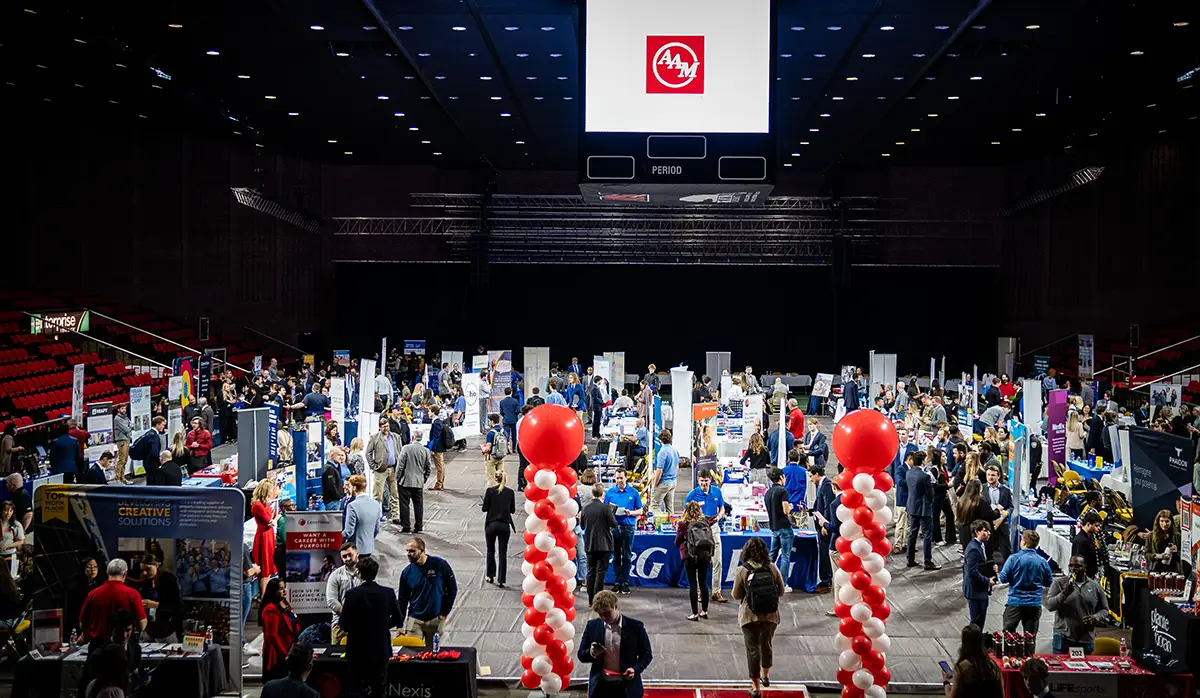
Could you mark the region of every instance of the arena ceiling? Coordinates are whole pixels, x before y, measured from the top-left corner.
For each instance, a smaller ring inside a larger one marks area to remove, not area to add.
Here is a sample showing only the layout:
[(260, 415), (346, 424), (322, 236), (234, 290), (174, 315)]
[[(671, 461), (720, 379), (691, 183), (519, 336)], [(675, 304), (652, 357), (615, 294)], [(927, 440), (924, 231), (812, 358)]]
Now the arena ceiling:
[[(331, 163), (385, 163), (509, 169), (575, 169), (580, 85), (577, 5), (567, 0), (228, 0), (144, 2), (13, 0), (0, 11), (6, 103), (22, 111), (64, 110), (202, 129), (246, 145)], [(1200, 133), (1200, 89), (1200, 17), (1197, 2), (1105, 0), (779, 0), (777, 75), (773, 117), (781, 166), (808, 171), (901, 164), (985, 164), (1009, 162), (1117, 141), (1138, 141)]]

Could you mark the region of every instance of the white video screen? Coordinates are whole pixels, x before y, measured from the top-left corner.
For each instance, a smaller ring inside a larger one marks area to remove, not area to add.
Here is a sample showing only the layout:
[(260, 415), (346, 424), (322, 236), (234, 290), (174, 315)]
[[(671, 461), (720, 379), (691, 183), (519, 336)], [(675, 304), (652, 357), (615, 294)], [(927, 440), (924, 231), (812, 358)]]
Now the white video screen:
[(586, 3), (585, 42), (585, 131), (633, 133), (768, 133), (770, 116), (770, 78), (772, 17), (770, 0), (591, 0)]

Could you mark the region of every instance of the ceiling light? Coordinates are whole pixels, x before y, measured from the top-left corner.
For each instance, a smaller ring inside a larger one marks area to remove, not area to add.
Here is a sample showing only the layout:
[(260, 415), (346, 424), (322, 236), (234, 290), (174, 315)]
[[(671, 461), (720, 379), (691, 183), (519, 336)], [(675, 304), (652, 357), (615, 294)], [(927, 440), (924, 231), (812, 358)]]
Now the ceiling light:
[(1023, 130), (1020, 128), (1014, 128), (1013, 127), (1012, 132), (1020, 132)]
[(548, 55), (552, 58), (558, 58), (562, 57), (563, 54), (559, 53), (552, 53)]
[(882, 153), (881, 156), (884, 157), (890, 157), (890, 153)]
[(470, 57), (476, 57), (477, 54), (475, 52), (471, 52), (467, 54), (469, 58)]
[(809, 145), (809, 142), (807, 141), (802, 141), (801, 140), (800, 145), (805, 146)]
[(265, 95), (265, 99), (271, 100), (275, 100), (276, 98), (276, 96), (272, 95)]
[(1151, 108), (1156, 107), (1156, 103), (1151, 103), (1153, 104), (1148, 104), (1146, 108)]
[(890, 25), (885, 25), (879, 28), (883, 31), (890, 31), (894, 30), (894, 26)]
[(512, 115), (508, 112), (503, 112), (499, 115), (502, 117), (509, 117)]
[(991, 145), (999, 145), (1002, 143), (998, 141), (993, 141), (992, 140)]
[(1035, 30), (1040, 29), (1040, 25), (1035, 24), (1031, 24), (1024, 27), (1028, 30)]
[(843, 101), (845, 97), (839, 96), (835, 96), (831, 98), (834, 101)]
[(344, 155), (351, 155), (354, 153), (351, 151), (344, 151)]
[(1158, 130), (1158, 133), (1161, 134), (1166, 133), (1166, 130), (1164, 129), (1160, 130)]
[(822, 113), (818, 116), (825, 118), (827, 118), (831, 116), (829, 113)]
[(410, 31), (414, 28), (412, 26), (404, 25), (402, 26), (398, 26), (397, 29), (403, 31)]
[(783, 166), (786, 167), (791, 167), (792, 165), (792, 163), (784, 163)]
[(799, 101), (801, 98), (798, 96), (792, 96), (790, 99), (793, 101)]
[(924, 79), (928, 81), (931, 81), (936, 80), (936, 77), (932, 76), (926, 76)]
[(780, 57), (783, 58), (791, 58), (793, 54), (787, 53), (783, 54), (780, 54)]
[(288, 116), (297, 116), (300, 114), (297, 112), (288, 112)]
[(432, 153), (433, 155), (438, 156), (442, 155), (442, 153), (436, 151)]
[(935, 30), (943, 31), (949, 29), (949, 25), (936, 25), (938, 26), (934, 26)]
[(960, 98), (957, 96), (949, 96), (948, 99), (951, 100), (957, 100)]
[(839, 31), (843, 28), (839, 26), (829, 26), (826, 28), (830, 31)]
[(1042, 112), (1035, 113), (1035, 116), (1038, 117), (1045, 117), (1046, 115), (1047, 114), (1043, 112)]
[(813, 78), (810, 76), (806, 76), (800, 79), (803, 81), (812, 81)]
[(23, 11), (27, 13), (36, 15), (38, 13), (34, 10), (30, 9), (27, 8)]
[(817, 128), (810, 128), (809, 131), (812, 132), (819, 132), (819, 129)]
[(540, 101), (544, 100), (544, 97), (540, 96), (535, 96), (534, 99), (536, 101)]
[(1189, 22), (1185, 21), (1179, 21), (1173, 23), (1173, 26), (1178, 27), (1185, 27), (1189, 25)]
[(848, 81), (856, 81), (859, 79), (858, 78), (854, 76), (850, 76), (845, 79)]
[(123, 64), (117, 63), (116, 62), (115, 66), (121, 68), (127, 68), (127, 66)]
[(538, 79), (537, 76), (526, 76), (526, 79), (529, 80), (534, 80)]
[(895, 142), (895, 145), (901, 146), (905, 145), (905, 142), (901, 141), (897, 141), (899, 142)]
[(480, 76), (480, 78), (478, 79), (485, 81), (490, 81), (492, 78), (489, 76)]
[(571, 96), (564, 96), (562, 100), (569, 101), (573, 100), (573, 97)]
[(319, 31), (324, 30), (324, 27), (320, 25), (314, 24), (315, 25), (310, 25), (310, 29), (315, 31)]
[(417, 54), (420, 57), (429, 57), (431, 54), (427, 52), (422, 52)]
[(382, 100), (387, 100), (390, 98), (386, 95), (379, 95), (378, 94), (377, 99)]
[(894, 76), (893, 79), (895, 81), (900, 81), (904, 80), (903, 76)]
[(925, 57), (926, 53), (913, 53), (912, 56), (916, 58), (921, 58)]
[(877, 96), (876, 100), (884, 100), (887, 98), (884, 96)]
[(327, 141), (328, 143), (333, 144), (337, 143), (337, 140), (331, 139)]
[(517, 26), (507, 26), (503, 28), (507, 31), (515, 31), (519, 29), (519, 27)]
[(932, 118), (937, 118), (939, 114), (935, 113), (929, 113), (928, 112), (927, 117)]
[(826, 54), (820, 53), (816, 54), (814, 54), (814, 57), (817, 58), (822, 58), (826, 57)]
[(540, 28), (543, 31), (554, 31), (556, 27), (550, 26), (544, 26)]
[(378, 27), (374, 25), (365, 25), (361, 28), (365, 31), (374, 31), (378, 29)]
[(207, 50), (206, 54), (211, 56), (215, 56), (219, 55), (219, 51), (215, 50)]
[[(457, 100), (459, 96), (456, 96), (452, 95), (448, 97), (448, 99), (453, 100)], [(430, 98), (427, 96), (422, 96), (421, 100), (422, 99), (424, 100)]]
[(454, 31), (465, 31), (467, 27), (461, 26), (453, 26), (452, 29)]
[(973, 25), (971, 28), (974, 30), (981, 30), (986, 29), (986, 25)]
[(871, 59), (876, 57), (876, 54), (871, 53), (867, 53), (862, 55), (863, 58), (867, 59)]
[(118, 102), (114, 100), (109, 100), (109, 103), (114, 105), (118, 104)]
[(341, 52), (339, 51), (334, 54), (338, 57), (348, 57), (350, 54), (347, 52)]
[(800, 153), (798, 152), (794, 152), (790, 154), (793, 157), (800, 157)]
[(973, 76), (969, 79), (972, 81), (980, 81), (983, 79), (982, 76)]
[(493, 96), (489, 98), (493, 101), (497, 101), (501, 100), (501, 97), (499, 96)]
[(524, 58), (529, 56), (529, 54), (527, 53), (518, 53), (517, 52), (516, 57), (520, 58)]
[(183, 27), (183, 24), (172, 23), (167, 25), (169, 28), (178, 29)]
[(1130, 55), (1135, 56), (1139, 56), (1144, 55), (1144, 52), (1140, 50), (1133, 50)]
[(525, 143), (525, 141), (521, 140), (517, 140), (516, 139), (515, 144), (522, 145), (526, 144)]
[(74, 86), (80, 88), (84, 88), (84, 85), (77, 83), (75, 83)]
[(912, 132), (920, 132), (920, 128), (913, 128), (909, 130)]
[(1089, 135), (1089, 137), (1095, 137), (1099, 134), (1094, 132), (1087, 135)]
[(437, 80), (442, 80), (446, 79), (445, 76), (438, 75), (434, 77)]
[(800, 26), (793, 26), (789, 28), (793, 31), (804, 31), (806, 27)]
[(162, 87), (160, 85), (156, 84), (151, 84), (151, 87), (155, 89), (160, 89), (161, 91)]
[(250, 79), (251, 76), (243, 74), (239, 74), (238, 76), (237, 74), (237, 78), (242, 79)]
[(561, 81), (563, 81), (568, 80), (568, 76), (558, 76), (557, 79)]
[(428, 140), (422, 140), (421, 143), (424, 144), (429, 144), (432, 143)]

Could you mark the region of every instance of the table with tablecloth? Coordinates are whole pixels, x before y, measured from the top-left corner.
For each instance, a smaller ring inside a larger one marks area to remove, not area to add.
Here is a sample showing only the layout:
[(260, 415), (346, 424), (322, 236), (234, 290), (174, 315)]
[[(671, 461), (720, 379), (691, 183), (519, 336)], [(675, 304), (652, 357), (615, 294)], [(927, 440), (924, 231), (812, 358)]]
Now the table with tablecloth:
[(1110, 473), (1102, 476), (1099, 482), (1100, 486), (1122, 494), (1127, 500), (1131, 500), (1131, 483), (1124, 477), (1119, 479)]
[[(208, 698), (224, 691), (228, 685), (224, 655), (220, 646), (212, 645), (202, 654), (165, 654), (146, 651), (144, 643), (141, 666), (142, 670), (149, 673), (150, 681), (138, 690), (138, 698)], [(13, 698), (74, 698), (78, 696), (87, 657), (87, 648), (82, 648), (69, 653), (44, 654), (37, 658), (27, 655), (17, 663), (13, 681)]]
[[(478, 666), (476, 649), (469, 647), (443, 647), (439, 649), (457, 651), (460, 656), (456, 659), (421, 659), (415, 658), (424, 648), (392, 648), (395, 654), (410, 657), (405, 661), (399, 661), (395, 658), (388, 662), (384, 696), (404, 696), (414, 698), (478, 698), (477, 682)], [(335, 698), (346, 695), (346, 687), (349, 665), (345, 657), (345, 646), (318, 646), (314, 647), (313, 668), (306, 682), (316, 689), (320, 698)]]
[(1079, 474), (1082, 479), (1087, 480), (1094, 480), (1098, 483), (1104, 475), (1111, 475), (1115, 465), (1105, 465), (1102, 467), (1096, 467), (1095, 463), (1083, 460), (1068, 460), (1067, 465), (1070, 470)]
[(222, 479), (218, 477), (185, 477), (181, 484), (184, 487), (223, 487)]
[[(633, 538), (633, 561), (630, 577), (630, 585), (648, 587), (687, 587), (685, 567), (676, 545), (674, 533), (637, 532)], [(819, 585), (818, 560), (819, 547), (816, 532), (795, 529), (788, 586), (813, 593)], [(724, 532), (721, 537), (723, 572), (723, 587), (732, 585), (741, 550), (751, 536), (762, 538), (770, 548), (770, 532), (765, 529), (755, 532)], [(615, 581), (615, 569), (611, 564), (605, 584)]]
[[(1073, 659), (1065, 655), (1035, 655), (1049, 665), (1049, 689), (1055, 696), (1087, 696), (1091, 698), (1190, 698), (1193, 694), (1193, 677), (1187, 674), (1156, 674), (1140, 667), (1130, 659), (1108, 656), (1087, 656), (1082, 659)], [(1032, 698), (1021, 677), (1020, 668), (1004, 668), (1002, 672), (1005, 698)], [(1083, 663), (1088, 666), (1067, 666), (1067, 662), (1074, 664)], [(1123, 668), (1118, 664), (1123, 660), (1129, 668)]]
[(1045, 525), (1040, 525), (1035, 529), (1039, 536), (1038, 549), (1044, 553), (1052, 561), (1058, 566), (1059, 570), (1066, 572), (1069, 568), (1069, 561), (1071, 556), (1072, 542), (1066, 535)]
[[(1020, 525), (1023, 530), (1036, 530), (1042, 526), (1048, 526), (1049, 522), (1046, 513), (1036, 508), (1021, 503), (1020, 508)], [(1051, 514), (1055, 528), (1074, 525), (1076, 519), (1056, 509), (1052, 509)]]

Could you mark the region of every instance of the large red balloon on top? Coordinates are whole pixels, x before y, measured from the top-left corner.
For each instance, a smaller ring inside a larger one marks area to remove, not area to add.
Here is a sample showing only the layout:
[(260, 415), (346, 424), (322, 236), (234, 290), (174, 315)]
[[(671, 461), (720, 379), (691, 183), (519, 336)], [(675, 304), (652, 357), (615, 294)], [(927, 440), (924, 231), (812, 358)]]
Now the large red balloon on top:
[(874, 410), (860, 409), (846, 414), (834, 427), (832, 442), (833, 450), (839, 461), (846, 469), (853, 472), (878, 473), (890, 464), (898, 450), (898, 437), (895, 427), (883, 414)]
[(584, 429), (575, 412), (564, 406), (551, 404), (542, 404), (530, 412), (523, 420), (519, 434), (519, 443), (522, 454), (534, 465), (543, 468), (557, 469), (574, 462), (581, 452), (584, 441)]

